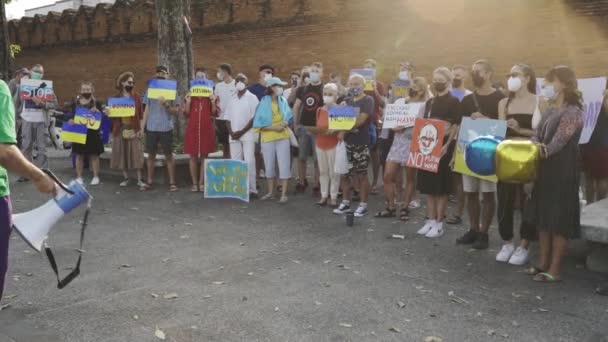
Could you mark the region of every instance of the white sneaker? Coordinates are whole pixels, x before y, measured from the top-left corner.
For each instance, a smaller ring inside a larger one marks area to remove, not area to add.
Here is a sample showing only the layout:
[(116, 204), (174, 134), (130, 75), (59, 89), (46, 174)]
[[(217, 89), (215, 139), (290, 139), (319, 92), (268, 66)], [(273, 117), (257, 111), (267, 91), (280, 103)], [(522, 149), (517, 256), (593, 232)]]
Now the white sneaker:
[(90, 186), (96, 186), (100, 184), (100, 180), (99, 177), (93, 177), (93, 179), (92, 179), (90, 184), (92, 185)]
[(341, 215), (346, 213), (350, 211), (350, 205), (343, 202), (339, 205), (339, 207), (333, 210), (333, 213), (336, 214)]
[(140, 188), (147, 186), (146, 185), (145, 181), (144, 183), (143, 180), (139, 179), (137, 183), (137, 186)]
[(529, 260), (529, 251), (526, 249), (522, 247), (518, 247), (508, 261), (510, 265), (515, 265), (520, 266), (525, 265)]
[(417, 231), (417, 234), (424, 235), (426, 235), (433, 227), (436, 222), (435, 220), (427, 220), (424, 225), (421, 229)]
[(129, 179), (125, 179), (118, 185), (121, 187), (126, 187), (128, 186), (130, 182)]
[(414, 200), (410, 202), (408, 206), (409, 209), (416, 209), (420, 207), (421, 205), (419, 200)]
[(513, 244), (512, 243), (508, 243), (503, 245), (499, 253), (497, 254), (496, 259), (497, 262), (508, 262), (512, 256), (515, 250), (515, 248)]
[(431, 229), (425, 236), (428, 238), (436, 238), (440, 237), (444, 234), (443, 223), (444, 222), (436, 222), (436, 220)]
[(354, 216), (357, 217), (363, 217), (367, 215), (368, 213), (368, 209), (365, 207), (359, 206), (354, 213)]
[(76, 182), (81, 185), (85, 184), (84, 183), (83, 179), (79, 177), (76, 179)]

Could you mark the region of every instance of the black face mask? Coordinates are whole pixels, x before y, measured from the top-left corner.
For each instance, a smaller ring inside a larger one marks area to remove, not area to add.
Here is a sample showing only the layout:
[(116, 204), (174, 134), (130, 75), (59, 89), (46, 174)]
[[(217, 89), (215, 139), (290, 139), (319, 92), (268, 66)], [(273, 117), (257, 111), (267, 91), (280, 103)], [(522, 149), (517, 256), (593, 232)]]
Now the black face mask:
[(439, 93), (444, 92), (447, 88), (447, 84), (442, 82), (433, 82), (433, 88)]
[(126, 85), (128, 86), (124, 86), (124, 88), (127, 92), (131, 92), (133, 90), (134, 86), (130, 85)]
[(162, 79), (163, 80), (167, 78), (164, 76), (158, 76), (155, 78), (160, 79)]
[(462, 79), (454, 79), (452, 82), (452, 86), (455, 88), (459, 88), (462, 84), (463, 83)]
[(418, 91), (412, 90), (414, 89), (409, 89), (408, 92), (408, 96), (411, 98), (416, 97), (418, 95)]
[(472, 80), (475, 87), (479, 88), (483, 86), (485, 82), (485, 80), (478, 72), (474, 72), (472, 75)]
[(85, 99), (87, 100), (91, 99), (92, 95), (91, 93), (81, 93), (81, 96)]

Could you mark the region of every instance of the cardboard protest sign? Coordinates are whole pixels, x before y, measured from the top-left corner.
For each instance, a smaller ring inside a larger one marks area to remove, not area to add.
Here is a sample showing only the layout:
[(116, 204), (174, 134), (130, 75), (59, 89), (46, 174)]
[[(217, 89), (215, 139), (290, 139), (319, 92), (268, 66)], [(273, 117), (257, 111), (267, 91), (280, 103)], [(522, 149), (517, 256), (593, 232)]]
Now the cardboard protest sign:
[(359, 114), (359, 108), (356, 108), (348, 106), (330, 106), (328, 111), (329, 113), (329, 130), (351, 130), (354, 126), (356, 122), (357, 118)]
[(101, 112), (97, 111), (93, 111), (89, 109), (81, 107), (77, 107), (76, 112), (74, 118), (74, 124), (81, 124), (86, 125), (88, 129), (99, 130), (100, 126), (101, 126), (102, 116)]
[(190, 81), (190, 95), (193, 97), (209, 97), (213, 93), (213, 89), (215, 85), (213, 81), (206, 79), (197, 79)]
[(119, 98), (108, 98), (108, 106), (109, 112), (108, 116), (112, 118), (127, 117), (133, 117), (136, 111), (135, 104), (135, 98), (130, 98), (123, 97)]
[(64, 122), (62, 128), (61, 134), (60, 134), (62, 141), (69, 142), (81, 144), (86, 144), (87, 132), (87, 126), (82, 124), (71, 124), (67, 122)]
[(205, 181), (204, 198), (233, 198), (249, 202), (249, 178), (248, 165), (245, 161), (226, 159), (205, 159), (204, 167), (205, 169)]
[(482, 136), (491, 136), (499, 140), (504, 140), (506, 135), (507, 128), (506, 121), (490, 119), (472, 119), (466, 116), (462, 121), (460, 128), (455, 154), (454, 172), (455, 172), (494, 182), (499, 181), (495, 175), (487, 176), (482, 176), (471, 171), (466, 164), (464, 157), (465, 150), (467, 145), (476, 138)]
[(150, 99), (158, 99), (162, 97), (166, 100), (176, 100), (177, 85), (177, 81), (173, 80), (152, 79), (148, 81), (148, 86), (147, 97)]
[(409, 104), (387, 104), (385, 108), (383, 119), (382, 129), (391, 129), (397, 127), (403, 127), (408, 128), (414, 126), (416, 118), (418, 117), (422, 106), (425, 104), (423, 103), (413, 103)]
[(44, 101), (52, 101), (54, 98), (53, 82), (46, 80), (22, 79), (20, 83), (20, 98), (23, 100), (30, 100), (33, 98), (38, 98)]
[(392, 85), (392, 89), (394, 99), (405, 98), (409, 96), (409, 90), (411, 87), (411, 81), (409, 80), (406, 81), (402, 80), (397, 80)]
[(373, 69), (354, 69), (350, 71), (350, 75), (358, 74), (364, 77), (366, 81), (364, 91), (372, 91), (374, 90), (373, 83), (375, 81), (376, 77), (375, 70)]
[(446, 126), (446, 123), (440, 120), (416, 118), (412, 138), (412, 142), (410, 147), (410, 151), (406, 166), (427, 171), (437, 173), (441, 155)]

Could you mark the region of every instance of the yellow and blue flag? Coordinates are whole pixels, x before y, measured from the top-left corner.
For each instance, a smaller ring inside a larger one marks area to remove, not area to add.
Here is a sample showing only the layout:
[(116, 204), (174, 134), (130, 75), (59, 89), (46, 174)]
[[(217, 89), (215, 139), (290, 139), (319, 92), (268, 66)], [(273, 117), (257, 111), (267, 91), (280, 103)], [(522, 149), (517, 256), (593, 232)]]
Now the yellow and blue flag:
[(134, 117), (136, 109), (135, 108), (135, 99), (130, 97), (128, 98), (122, 97), (120, 98), (109, 98), (108, 101), (109, 113), (109, 117), (113, 118), (126, 117)]
[(209, 97), (213, 93), (213, 89), (215, 85), (213, 81), (206, 79), (201, 78), (190, 81), (190, 92), (192, 97)]
[(354, 107), (346, 106), (329, 106), (329, 130), (350, 130), (354, 127), (359, 113), (359, 109)]
[(173, 80), (151, 79), (148, 84), (147, 98), (152, 99), (157, 99), (162, 97), (166, 100), (175, 100), (176, 98), (177, 81)]
[(67, 122), (64, 122), (62, 127), (61, 138), (63, 141), (81, 144), (86, 144), (87, 132), (87, 126), (83, 124), (71, 124)]
[(74, 124), (81, 124), (86, 125), (88, 129), (95, 130), (99, 130), (101, 124), (102, 116), (101, 112), (97, 111), (93, 111), (86, 108), (81, 107), (77, 107), (76, 112), (74, 118)]

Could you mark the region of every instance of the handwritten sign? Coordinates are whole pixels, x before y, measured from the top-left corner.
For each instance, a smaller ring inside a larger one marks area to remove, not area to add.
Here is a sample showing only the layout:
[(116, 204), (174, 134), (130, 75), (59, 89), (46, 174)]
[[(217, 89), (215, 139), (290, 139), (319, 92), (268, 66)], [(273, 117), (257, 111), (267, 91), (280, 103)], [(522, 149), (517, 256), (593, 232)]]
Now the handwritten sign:
[(348, 106), (331, 106), (328, 108), (329, 116), (329, 126), (328, 126), (330, 130), (351, 130), (354, 126), (356, 122), (359, 112), (359, 108), (356, 108)]
[(487, 176), (483, 176), (475, 173), (468, 168), (464, 156), (465, 150), (467, 145), (476, 138), (483, 136), (492, 136), (499, 140), (504, 140), (506, 135), (507, 128), (506, 125), (506, 121), (490, 119), (472, 119), (468, 117), (464, 117), (461, 124), (455, 154), (456, 152), (454, 167), (455, 172), (494, 182), (499, 181), (495, 175)]
[(393, 97), (396, 99), (403, 98), (407, 98), (409, 95), (409, 90), (411, 87), (411, 81), (409, 80), (406, 81), (402, 80), (396, 80), (392, 85)]
[(113, 118), (128, 117), (133, 117), (136, 111), (135, 104), (135, 98), (130, 98), (123, 97), (119, 98), (108, 98), (109, 117)]
[(204, 198), (233, 198), (249, 202), (249, 178), (248, 165), (245, 161), (225, 159), (206, 159), (204, 164), (205, 170), (205, 181)]
[(213, 81), (206, 79), (197, 79), (190, 81), (190, 93), (192, 97), (209, 97), (213, 92), (213, 88), (215, 85)]
[(62, 128), (60, 136), (63, 141), (81, 144), (86, 144), (87, 132), (87, 126), (80, 124), (71, 124), (67, 122), (64, 122)]
[(33, 98), (38, 98), (45, 101), (52, 101), (54, 98), (53, 82), (46, 80), (22, 79), (20, 85), (20, 98), (23, 100), (30, 100)]
[(97, 111), (93, 111), (86, 108), (81, 107), (77, 107), (76, 112), (74, 118), (74, 124), (81, 124), (86, 125), (88, 129), (95, 130), (99, 130), (100, 126), (101, 126), (102, 116), (101, 112)]
[(419, 115), (423, 103), (412, 103), (410, 104), (387, 104), (385, 110), (383, 120), (383, 129), (391, 129), (397, 127), (404, 127), (406, 128), (413, 127), (416, 119)]
[(437, 173), (441, 156), (445, 131), (446, 127), (446, 123), (440, 120), (417, 118), (416, 119), (412, 136), (413, 137), (407, 162), (408, 167), (419, 169), (435, 173)]
[(373, 82), (375, 81), (376, 77), (375, 70), (373, 69), (354, 69), (350, 71), (350, 75), (358, 74), (364, 77), (366, 81), (364, 91), (373, 91), (374, 89)]
[(148, 81), (148, 86), (147, 97), (150, 99), (158, 99), (162, 97), (166, 100), (176, 100), (177, 81), (173, 80), (152, 79)]

